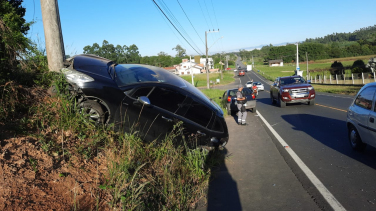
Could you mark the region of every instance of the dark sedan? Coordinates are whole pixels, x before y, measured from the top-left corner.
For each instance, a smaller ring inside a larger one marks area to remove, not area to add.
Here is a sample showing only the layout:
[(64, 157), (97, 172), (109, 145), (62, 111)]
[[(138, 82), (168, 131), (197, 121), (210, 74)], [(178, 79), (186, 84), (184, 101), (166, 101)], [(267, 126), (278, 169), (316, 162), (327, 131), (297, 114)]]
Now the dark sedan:
[[(238, 112), (238, 109), (236, 103), (236, 94), (238, 90), (239, 89), (229, 89), (224, 92), (222, 97), (220, 98), (222, 103), (222, 105), (225, 109), (226, 107), (227, 113), (228, 115), (232, 115), (236, 112)], [(251, 89), (247, 88), (243, 88), (243, 93), (246, 97), (247, 98), (246, 109), (252, 109), (252, 112), (255, 113), (256, 111), (256, 104), (255, 95)]]
[(115, 123), (115, 128), (130, 132), (137, 132), (141, 138), (147, 141), (152, 141), (156, 139), (162, 139), (169, 135), (178, 122), (182, 122), (184, 137), (194, 137), (194, 141), (198, 145), (217, 146), (226, 144), (228, 140), (228, 130), (221, 108), (209, 99), (199, 90), (181, 78), (163, 69), (154, 66), (135, 64), (117, 64), (110, 60), (92, 55), (78, 55), (71, 58), (62, 70), (71, 86), (70, 89), (71, 93), (77, 100), (80, 110), (88, 114), (92, 120), (99, 124), (106, 124)]

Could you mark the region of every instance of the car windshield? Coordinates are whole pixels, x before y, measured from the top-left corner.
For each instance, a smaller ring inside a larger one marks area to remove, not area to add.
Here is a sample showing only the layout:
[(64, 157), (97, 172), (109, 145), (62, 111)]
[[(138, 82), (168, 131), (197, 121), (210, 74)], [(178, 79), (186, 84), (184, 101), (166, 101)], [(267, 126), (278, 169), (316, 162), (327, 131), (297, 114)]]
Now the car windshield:
[(120, 64), (115, 66), (116, 75), (115, 79), (119, 87), (137, 83), (164, 83), (173, 85), (181, 88), (186, 86), (184, 82), (183, 82), (181, 78), (163, 69), (156, 67), (147, 65), (131, 64)]
[(299, 77), (292, 77), (288, 78), (281, 78), (280, 83), (282, 84), (280, 85), (296, 84), (306, 83), (304, 79), (305, 78)]

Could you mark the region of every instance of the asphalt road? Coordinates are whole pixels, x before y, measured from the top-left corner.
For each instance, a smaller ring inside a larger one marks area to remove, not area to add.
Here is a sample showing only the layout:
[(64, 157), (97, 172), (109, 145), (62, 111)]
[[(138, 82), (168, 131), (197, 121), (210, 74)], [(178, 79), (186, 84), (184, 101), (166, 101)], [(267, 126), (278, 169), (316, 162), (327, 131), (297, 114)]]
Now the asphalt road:
[[(295, 104), (289, 104), (284, 108), (280, 108), (271, 103), (269, 90), (271, 82), (265, 80), (257, 74), (251, 71), (244, 76), (236, 80), (243, 85), (250, 80), (259, 81), (263, 83), (265, 87), (265, 91), (260, 91), (257, 100), (257, 109), (260, 113), (274, 129), (294, 151), (323, 184), (343, 206), (347, 210), (376, 210), (376, 149), (368, 146), (363, 153), (356, 152), (351, 149), (347, 136), (346, 119), (347, 109), (354, 97), (350, 96), (321, 93), (316, 93), (316, 106), (310, 106), (301, 103)], [(301, 175), (301, 173), (291, 161), (291, 168), (297, 175)], [(307, 178), (302, 175), (299, 179), (302, 183), (307, 183)], [(313, 187), (302, 185), (307, 188), (306, 192), (316, 192), (313, 190), (308, 190)], [(286, 160), (290, 159), (288, 154), (282, 154)]]

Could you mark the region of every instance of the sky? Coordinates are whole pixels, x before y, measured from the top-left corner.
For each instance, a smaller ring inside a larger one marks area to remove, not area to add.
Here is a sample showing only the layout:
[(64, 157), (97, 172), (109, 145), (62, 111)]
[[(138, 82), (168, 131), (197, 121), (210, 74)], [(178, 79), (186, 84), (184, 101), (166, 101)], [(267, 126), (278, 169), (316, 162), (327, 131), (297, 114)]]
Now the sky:
[[(236, 52), (242, 49), (249, 50), (270, 44), (277, 45), (284, 43), (294, 43), (310, 38), (322, 37), (331, 33), (353, 32), (361, 28), (376, 25), (376, 13), (374, 9), (375, 0), (317, 0), (313, 1), (291, 0), (263, 0), (259, 1), (245, 0), (58, 0), (59, 12), (66, 55), (82, 54), (85, 46), (97, 43), (101, 46), (104, 39), (114, 45), (137, 45), (141, 56), (157, 56), (161, 51), (175, 57), (177, 52), (172, 49), (178, 45), (186, 49), (187, 55), (205, 54), (205, 33), (211, 31), (207, 35), (207, 45), (209, 49), (209, 55), (222, 52)], [(31, 27), (27, 35), (31, 40), (38, 44), (40, 49), (45, 49), (45, 42), (40, 0), (24, 0), (22, 5), (26, 10), (25, 18), (27, 22), (35, 22)], [(156, 4), (158, 5), (174, 25), (174, 27), (158, 8)]]

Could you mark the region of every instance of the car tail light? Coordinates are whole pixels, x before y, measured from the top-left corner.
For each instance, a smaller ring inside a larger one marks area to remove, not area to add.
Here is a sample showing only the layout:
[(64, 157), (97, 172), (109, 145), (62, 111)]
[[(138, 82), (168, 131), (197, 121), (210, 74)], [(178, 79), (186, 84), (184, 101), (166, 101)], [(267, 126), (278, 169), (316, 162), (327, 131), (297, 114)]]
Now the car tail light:
[(231, 96), (228, 96), (227, 101), (230, 102), (231, 102)]
[(252, 98), (255, 99), (255, 95), (253, 94), (252, 93)]

